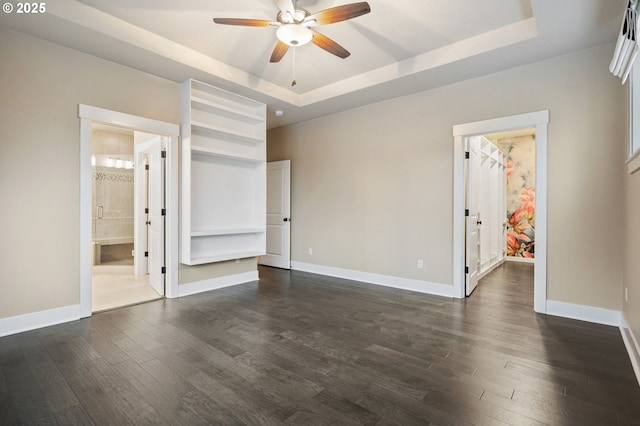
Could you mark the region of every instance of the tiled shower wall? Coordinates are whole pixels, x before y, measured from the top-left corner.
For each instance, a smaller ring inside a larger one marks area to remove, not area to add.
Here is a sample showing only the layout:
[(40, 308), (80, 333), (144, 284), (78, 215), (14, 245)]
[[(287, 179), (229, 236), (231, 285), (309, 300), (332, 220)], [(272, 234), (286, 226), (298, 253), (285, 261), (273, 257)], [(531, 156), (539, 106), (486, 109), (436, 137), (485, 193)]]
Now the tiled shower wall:
[[(92, 151), (95, 157), (96, 164), (93, 170), (93, 223), (94, 241), (104, 247), (109, 245), (133, 243), (134, 235), (134, 170), (115, 166), (118, 159), (125, 163), (133, 160), (134, 141), (133, 133), (116, 129), (102, 128), (93, 128), (92, 133)], [(112, 166), (107, 166), (111, 160)]]

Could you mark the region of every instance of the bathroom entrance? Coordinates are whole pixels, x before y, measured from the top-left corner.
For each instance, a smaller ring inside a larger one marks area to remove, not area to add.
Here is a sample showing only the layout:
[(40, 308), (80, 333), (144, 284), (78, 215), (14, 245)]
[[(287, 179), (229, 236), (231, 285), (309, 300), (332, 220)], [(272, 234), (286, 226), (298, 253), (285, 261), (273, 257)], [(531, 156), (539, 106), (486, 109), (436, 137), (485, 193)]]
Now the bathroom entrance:
[(165, 137), (137, 131), (127, 128), (95, 123), (91, 127), (92, 202), (92, 312), (100, 311), (156, 299), (165, 296), (164, 274), (165, 252), (164, 238), (165, 230), (165, 155)]
[[(161, 137), (166, 154), (163, 160), (165, 165), (164, 174), (164, 202), (165, 206), (164, 217), (164, 269), (163, 267), (164, 296), (171, 298), (178, 297), (178, 170), (179, 125), (79, 103), (78, 112), (80, 123), (80, 217), (79, 223), (80, 237), (79, 241), (80, 313), (81, 318), (90, 317), (96, 309), (93, 307), (94, 279), (98, 276), (93, 274), (95, 267), (94, 263), (93, 232), (93, 218), (96, 213), (96, 202), (93, 198), (93, 174), (92, 145), (94, 125), (106, 125), (113, 128), (144, 132)], [(146, 276), (132, 274), (128, 264), (127, 275), (143, 280)], [(140, 302), (138, 301), (122, 301), (111, 307)], [(114, 274), (108, 274), (110, 283)], [(137, 248), (134, 240), (134, 256)], [(110, 179), (120, 179), (116, 176)], [(137, 170), (143, 170), (138, 166)]]

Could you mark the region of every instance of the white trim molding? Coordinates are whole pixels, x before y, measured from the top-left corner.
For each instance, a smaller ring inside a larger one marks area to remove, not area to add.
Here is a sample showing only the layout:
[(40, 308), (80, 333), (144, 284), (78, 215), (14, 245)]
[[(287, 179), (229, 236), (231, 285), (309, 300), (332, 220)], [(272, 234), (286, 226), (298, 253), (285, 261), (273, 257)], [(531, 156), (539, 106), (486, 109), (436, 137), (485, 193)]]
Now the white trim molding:
[(179, 135), (180, 128), (178, 124), (170, 123), (148, 118), (92, 106), (83, 104), (78, 104), (78, 117), (89, 119), (92, 121), (118, 127), (122, 127), (142, 131), (152, 131), (160, 135)]
[(621, 314), (621, 320), (620, 329), (622, 337), (638, 382), (640, 385), (640, 346), (635, 336), (632, 331), (629, 327), (624, 314)]
[(80, 304), (47, 310), (6, 318), (0, 319), (0, 337), (11, 335), (50, 326), (72, 321), (80, 319)]
[(256, 271), (252, 271), (215, 278), (184, 284), (178, 286), (178, 297), (182, 297), (227, 287), (251, 282), (259, 280), (259, 274), (257, 270)]
[(423, 281), (391, 276), (352, 270), (307, 263), (291, 261), (291, 269), (306, 272), (345, 279), (357, 281), (370, 284), (378, 285), (417, 292), (446, 297), (453, 297), (453, 287), (449, 285), (434, 283)]
[(547, 314), (549, 315), (584, 321), (599, 324), (619, 327), (621, 323), (621, 315), (620, 311), (606, 309), (551, 300), (547, 300)]

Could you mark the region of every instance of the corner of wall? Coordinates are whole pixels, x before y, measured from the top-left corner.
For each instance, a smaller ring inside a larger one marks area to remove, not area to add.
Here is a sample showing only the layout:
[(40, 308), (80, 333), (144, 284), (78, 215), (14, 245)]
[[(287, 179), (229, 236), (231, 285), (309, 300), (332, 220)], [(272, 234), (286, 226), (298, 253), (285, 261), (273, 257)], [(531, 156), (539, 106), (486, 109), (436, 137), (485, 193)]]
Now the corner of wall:
[(630, 360), (638, 382), (640, 385), (640, 346), (636, 337), (633, 332), (629, 327), (625, 317), (624, 312), (621, 316), (621, 321), (620, 328), (624, 344), (626, 348), (629, 355)]

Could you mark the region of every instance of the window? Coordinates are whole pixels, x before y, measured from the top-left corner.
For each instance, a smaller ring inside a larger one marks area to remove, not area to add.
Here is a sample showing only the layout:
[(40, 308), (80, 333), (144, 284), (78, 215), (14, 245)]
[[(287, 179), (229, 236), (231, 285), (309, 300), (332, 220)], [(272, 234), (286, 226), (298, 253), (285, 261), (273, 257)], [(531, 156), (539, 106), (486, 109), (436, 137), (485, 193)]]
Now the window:
[(633, 173), (639, 169), (640, 169), (640, 66), (637, 65), (632, 67), (630, 74), (629, 85), (629, 144), (629, 158), (627, 162), (629, 173)]

